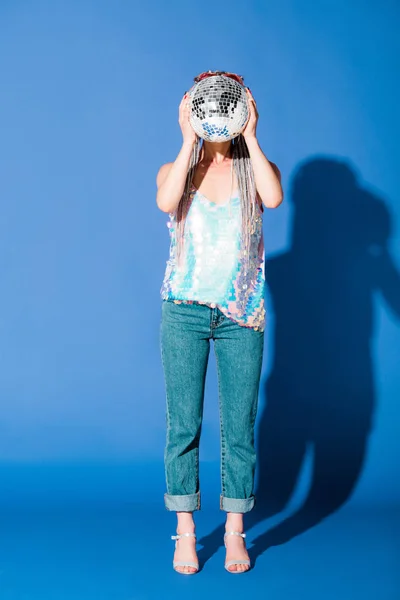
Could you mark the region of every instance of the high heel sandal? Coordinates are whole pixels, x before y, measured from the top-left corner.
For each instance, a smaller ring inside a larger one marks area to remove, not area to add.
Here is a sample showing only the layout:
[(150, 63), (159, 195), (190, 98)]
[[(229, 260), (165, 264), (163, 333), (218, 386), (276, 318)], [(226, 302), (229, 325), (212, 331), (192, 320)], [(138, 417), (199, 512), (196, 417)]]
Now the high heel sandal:
[[(248, 559), (232, 559), (232, 560), (225, 562), (225, 566), (226, 570), (230, 573), (242, 573), (247, 571), (251, 569), (249, 569), (243, 570), (232, 570), (228, 569), (229, 566), (235, 564), (247, 564), (251, 568), (250, 565), (250, 560)], [(229, 531), (224, 533), (224, 542), (225, 548), (227, 547), (225, 537), (228, 535), (233, 534), (238, 535), (245, 539), (246, 535), (247, 534), (235, 531)]]
[[(199, 568), (199, 562), (183, 561), (173, 561), (173, 568), (179, 573), (188, 575), (192, 575), (198, 572)], [(181, 533), (183, 534), (171, 535), (171, 539), (175, 540), (175, 549), (177, 546), (177, 540), (184, 536), (188, 537), (193, 535), (196, 539), (196, 533)], [(194, 567), (197, 571), (181, 571), (176, 569), (177, 566), (189, 566)]]

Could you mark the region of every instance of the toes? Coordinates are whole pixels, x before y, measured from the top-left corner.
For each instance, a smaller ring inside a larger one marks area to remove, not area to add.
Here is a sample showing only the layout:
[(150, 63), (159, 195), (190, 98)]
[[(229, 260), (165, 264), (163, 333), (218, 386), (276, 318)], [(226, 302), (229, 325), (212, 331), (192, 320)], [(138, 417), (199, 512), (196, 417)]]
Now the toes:
[(244, 571), (249, 569), (249, 565), (238, 563), (236, 565), (236, 563), (229, 566), (228, 569), (230, 571), (236, 572), (237, 571)]
[(197, 570), (193, 567), (189, 566), (177, 566), (176, 569), (177, 570), (182, 573), (184, 573), (193, 572)]
[(228, 568), (229, 570), (234, 572), (238, 570), (237, 569), (238, 565), (234, 564), (232, 566), (231, 564)]

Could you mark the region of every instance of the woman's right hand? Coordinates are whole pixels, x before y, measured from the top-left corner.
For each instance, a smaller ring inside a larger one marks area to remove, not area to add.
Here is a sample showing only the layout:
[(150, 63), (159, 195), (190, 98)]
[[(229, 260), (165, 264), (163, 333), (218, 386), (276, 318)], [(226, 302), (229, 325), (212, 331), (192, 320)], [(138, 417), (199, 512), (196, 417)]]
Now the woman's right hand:
[(181, 128), (183, 138), (183, 142), (194, 144), (198, 138), (198, 137), (191, 124), (189, 118), (190, 114), (190, 110), (188, 104), (188, 93), (185, 93), (181, 101), (179, 108), (179, 124)]

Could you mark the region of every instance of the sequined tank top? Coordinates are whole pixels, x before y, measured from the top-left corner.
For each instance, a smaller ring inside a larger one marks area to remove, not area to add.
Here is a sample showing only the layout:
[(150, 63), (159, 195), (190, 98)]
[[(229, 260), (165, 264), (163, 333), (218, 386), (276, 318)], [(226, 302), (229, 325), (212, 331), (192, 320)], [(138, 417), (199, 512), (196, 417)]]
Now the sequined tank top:
[(170, 235), (170, 249), (160, 293), (162, 299), (180, 302), (205, 304), (211, 307), (217, 306), (226, 316), (241, 325), (261, 331), (265, 329), (265, 255), (262, 222), (262, 211), (258, 204), (254, 231), (251, 236), (250, 253), (250, 267), (245, 273), (239, 257), (241, 226), (241, 205), (239, 196), (232, 197), (229, 202), (222, 205), (213, 202), (205, 197), (192, 185), (189, 197), (189, 208), (186, 215), (184, 239), (184, 255), (182, 266), (178, 266), (176, 255), (176, 211), (169, 214), (167, 225)]

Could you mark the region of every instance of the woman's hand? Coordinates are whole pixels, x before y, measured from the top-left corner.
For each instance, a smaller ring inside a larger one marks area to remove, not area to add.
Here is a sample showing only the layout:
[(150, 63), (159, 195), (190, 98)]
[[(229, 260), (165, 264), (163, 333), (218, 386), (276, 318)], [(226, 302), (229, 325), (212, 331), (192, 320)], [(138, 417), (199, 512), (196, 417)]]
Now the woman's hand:
[(181, 128), (184, 143), (193, 144), (195, 143), (198, 137), (191, 124), (189, 119), (190, 113), (188, 98), (188, 94), (186, 92), (181, 101), (179, 108), (179, 124)]
[(248, 96), (250, 115), (247, 123), (245, 128), (242, 132), (243, 137), (248, 139), (251, 138), (256, 138), (256, 128), (258, 120), (259, 115), (257, 110), (256, 103), (249, 88), (246, 87), (246, 89)]

